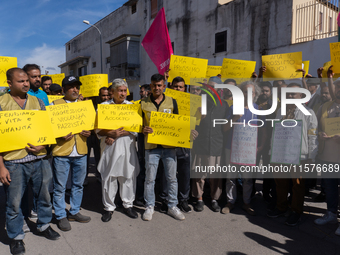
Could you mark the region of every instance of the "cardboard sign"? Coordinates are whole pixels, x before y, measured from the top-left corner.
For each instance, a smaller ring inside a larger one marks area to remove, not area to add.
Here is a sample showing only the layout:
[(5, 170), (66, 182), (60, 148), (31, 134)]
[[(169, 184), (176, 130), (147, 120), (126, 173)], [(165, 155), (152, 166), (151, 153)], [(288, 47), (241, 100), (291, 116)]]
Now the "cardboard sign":
[(173, 55), (171, 57), (170, 64), (170, 68), (168, 81), (171, 82), (175, 77), (179, 76), (183, 78), (188, 85), (190, 81), (191, 86), (192, 85), (198, 85), (196, 84), (191, 84), (192, 80), (190, 79), (195, 78), (200, 78), (199, 81), (206, 76), (208, 63), (208, 60), (206, 59), (188, 57)]
[(80, 87), (80, 91), (79, 93), (83, 95), (84, 98), (89, 97), (94, 97), (99, 95), (99, 89), (102, 87), (108, 87), (108, 75), (106, 74), (91, 74), (93, 75), (88, 75), (79, 77), (80, 82), (82, 82), (82, 84)]
[(326, 118), (325, 121), (325, 133), (329, 136), (340, 135), (340, 117), (336, 117), (334, 118)]
[(0, 56), (0, 87), (8, 87), (6, 73), (8, 69), (12, 68), (17, 67), (17, 58), (15, 57), (10, 57)]
[(164, 94), (167, 96), (171, 97), (177, 101), (178, 108), (179, 112), (180, 115), (191, 116), (195, 116), (196, 113), (198, 108), (201, 107), (201, 96), (196, 95), (185, 92), (183, 92), (167, 88)]
[(178, 147), (190, 148), (191, 123), (195, 123), (196, 121), (194, 117), (172, 114), (161, 112), (151, 112), (150, 119), (150, 127), (153, 129), (153, 133), (148, 134), (148, 143), (164, 145)]
[[(263, 76), (265, 78), (282, 78), (286, 79), (291, 78), (295, 78), (295, 76), (299, 74), (297, 74), (296, 70), (302, 68), (302, 52), (293, 52), (293, 53), (266, 55), (262, 56), (262, 65), (266, 67), (266, 71)], [(300, 77), (302, 77), (301, 74)]]
[(294, 128), (295, 122), (293, 121), (288, 121), (288, 120), (284, 122), (284, 125), (290, 127), (285, 127), (281, 125), (281, 121), (275, 121), (274, 126), (272, 140), (271, 154), (271, 158), (270, 163), (286, 164), (292, 164), (299, 165), (300, 163), (301, 154), (302, 134), (303, 125), (301, 120), (296, 120), (297, 124)]
[(0, 111), (0, 153), (10, 151), (26, 148), (28, 142), (29, 143), (35, 146), (52, 144), (56, 143), (50, 122), (49, 121), (48, 114), (46, 111), (30, 110), (17, 110), (13, 111)]
[(49, 115), (49, 118), (52, 125), (53, 131), (55, 138), (66, 136), (70, 133), (75, 134), (82, 132), (84, 130), (90, 130), (94, 129), (96, 114), (92, 101), (89, 100), (72, 103), (69, 103), (47, 106), (46, 109)]
[(223, 61), (221, 73), (223, 79), (228, 78), (236, 79), (237, 83), (240, 83), (251, 78), (253, 72), (255, 71), (256, 61), (247, 61), (243, 60), (233, 59), (224, 58)]
[[(305, 75), (307, 75), (309, 71), (309, 61), (304, 61), (303, 60), (301, 69), (304, 69), (305, 71)], [(300, 71), (295, 71), (295, 73), (291, 75), (291, 77), (289, 78), (294, 79), (301, 79), (302, 77), (302, 72)]]
[(258, 132), (258, 127), (253, 127), (246, 125), (247, 126), (239, 125), (234, 125), (233, 128), (233, 133), (231, 147), (231, 158), (230, 162), (233, 164), (244, 165), (249, 165), (253, 166), (256, 165), (257, 140)]
[(48, 76), (52, 78), (52, 83), (58, 84), (58, 85), (62, 86), (62, 81), (65, 77), (65, 74), (63, 73), (59, 74), (45, 75), (41, 75), (41, 77)]
[(98, 104), (98, 129), (102, 129), (115, 130), (122, 127), (127, 131), (132, 132), (142, 132), (143, 118), (142, 120), (141, 104)]
[(48, 97), (48, 99), (50, 103), (58, 99), (60, 99), (64, 97), (65, 96), (59, 95), (47, 95)]
[(221, 74), (222, 66), (216, 66), (208, 65), (207, 69), (207, 73), (205, 77), (209, 77), (207, 78), (214, 76), (218, 76), (216, 75)]
[[(331, 61), (327, 61), (329, 62), (325, 62), (323, 66), (323, 68), (322, 75), (323, 79), (327, 79), (327, 72), (329, 68), (332, 64)], [(335, 73), (334, 70), (334, 66), (333, 68), (333, 73), (334, 71), (333, 79), (335, 78), (339, 78), (340, 76), (340, 71), (339, 73)]]
[(302, 65), (302, 69), (304, 69), (307, 76), (308, 72), (309, 74), (309, 69), (310, 61), (308, 60), (309, 61), (305, 61), (301, 62), (304, 63)]
[[(331, 62), (333, 66), (333, 72), (336, 73), (340, 73), (340, 42), (336, 42), (334, 43), (330, 43), (330, 52)], [(325, 76), (324, 78), (326, 78)]]

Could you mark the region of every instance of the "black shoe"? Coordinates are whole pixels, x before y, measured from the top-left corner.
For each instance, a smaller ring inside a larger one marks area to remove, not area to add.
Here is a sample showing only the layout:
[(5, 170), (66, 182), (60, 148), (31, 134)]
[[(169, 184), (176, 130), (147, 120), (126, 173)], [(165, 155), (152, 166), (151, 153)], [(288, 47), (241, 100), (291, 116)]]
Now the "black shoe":
[(291, 226), (296, 226), (301, 219), (301, 218), (300, 214), (296, 213), (297, 212), (292, 212), (290, 216), (287, 219), (285, 223), (286, 225)]
[(125, 208), (124, 211), (127, 216), (134, 219), (138, 218), (138, 215), (135, 210), (131, 207), (127, 208)]
[(145, 205), (144, 200), (135, 200), (134, 203), (135, 206), (144, 207), (145, 207)]
[(167, 213), (168, 211), (168, 206), (166, 202), (164, 201), (163, 200), (160, 210), (161, 213)]
[(268, 217), (273, 218), (277, 218), (277, 217), (285, 215), (285, 213), (288, 211), (282, 211), (277, 208), (276, 207), (273, 211), (269, 211), (267, 214)]
[(102, 215), (101, 219), (103, 222), (107, 222), (111, 220), (113, 212), (114, 211), (107, 211)]
[(47, 229), (39, 233), (43, 236), (50, 240), (56, 240), (60, 238), (60, 237), (59, 233), (58, 233), (51, 228), (51, 227), (50, 225)]
[(74, 215), (70, 214), (68, 216), (68, 220), (71, 221), (76, 221), (82, 223), (87, 223), (92, 219), (88, 216), (83, 215), (78, 212), (78, 213)]
[(179, 205), (179, 209), (186, 213), (190, 213), (192, 211), (190, 206), (189, 206), (187, 201), (185, 200), (183, 201), (181, 201)]
[(199, 212), (203, 211), (204, 207), (204, 202), (201, 200), (197, 201), (197, 202), (194, 208), (195, 208), (195, 210)]
[(11, 254), (16, 255), (24, 254), (25, 252), (25, 246), (23, 240), (16, 240), (12, 239), (10, 245), (10, 250)]
[(67, 218), (66, 217), (61, 219), (60, 219), (57, 224), (58, 228), (63, 231), (67, 231), (71, 230), (71, 226)]
[(219, 212), (221, 209), (217, 202), (218, 201), (212, 201), (211, 206), (214, 212)]

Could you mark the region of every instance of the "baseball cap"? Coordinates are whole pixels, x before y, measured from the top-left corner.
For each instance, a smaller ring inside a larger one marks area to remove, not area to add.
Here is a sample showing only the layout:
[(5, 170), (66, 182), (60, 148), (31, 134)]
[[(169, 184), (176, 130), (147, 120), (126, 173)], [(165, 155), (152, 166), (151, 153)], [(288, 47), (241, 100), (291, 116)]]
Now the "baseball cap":
[(82, 85), (82, 83), (73, 76), (72, 75), (70, 76), (66, 76), (62, 81), (62, 87), (69, 85)]

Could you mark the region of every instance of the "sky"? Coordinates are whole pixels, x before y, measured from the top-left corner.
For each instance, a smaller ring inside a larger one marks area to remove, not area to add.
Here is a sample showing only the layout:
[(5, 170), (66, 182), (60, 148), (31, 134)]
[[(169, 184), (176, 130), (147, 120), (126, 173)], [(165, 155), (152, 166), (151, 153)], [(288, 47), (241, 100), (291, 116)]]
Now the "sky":
[(65, 43), (89, 27), (81, 21), (88, 20), (92, 25), (124, 4), (128, 0), (83, 0), (79, 1), (71, 0), (67, 1), (63, 0), (1, 0), (0, 11), (0, 56), (17, 57), (18, 63), (18, 67), (22, 67), (28, 63), (34, 63), (40, 66), (44, 75), (46, 69), (51, 74), (61, 73), (58, 65), (65, 62)]

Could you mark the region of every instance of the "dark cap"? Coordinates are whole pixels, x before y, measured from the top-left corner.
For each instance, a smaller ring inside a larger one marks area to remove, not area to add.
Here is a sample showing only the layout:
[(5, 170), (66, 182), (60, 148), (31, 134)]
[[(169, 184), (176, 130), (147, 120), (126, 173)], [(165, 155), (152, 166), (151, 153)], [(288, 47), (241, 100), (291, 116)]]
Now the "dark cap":
[(66, 76), (62, 81), (62, 87), (69, 85), (82, 85), (82, 83), (73, 76), (72, 75), (70, 76)]
[(306, 83), (312, 85), (319, 85), (321, 83), (320, 78), (312, 77), (311, 77), (307, 79)]
[(220, 78), (216, 76), (213, 76), (209, 78), (209, 82), (214, 82), (218, 84), (223, 84)]
[(62, 89), (62, 88), (59, 84), (53, 83), (52, 83), (49, 88), (49, 90), (55, 92), (63, 90)]

